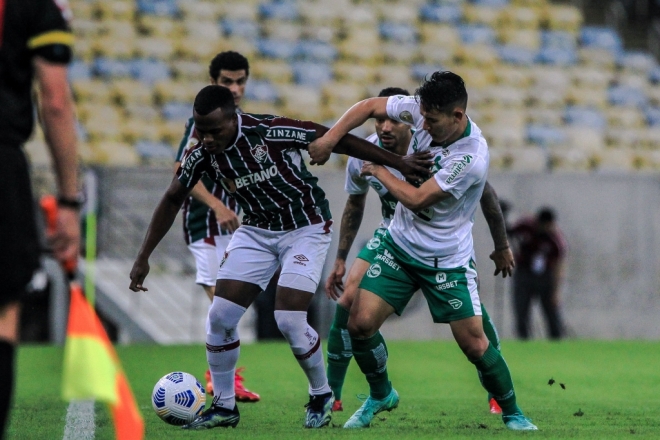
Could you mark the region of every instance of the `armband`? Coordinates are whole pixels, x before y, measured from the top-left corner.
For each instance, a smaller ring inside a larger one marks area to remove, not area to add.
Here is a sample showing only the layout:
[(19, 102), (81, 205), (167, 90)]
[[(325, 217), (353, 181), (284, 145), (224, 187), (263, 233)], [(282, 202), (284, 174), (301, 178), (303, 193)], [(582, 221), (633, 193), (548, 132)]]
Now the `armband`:
[(73, 198), (69, 198), (61, 196), (58, 196), (57, 201), (58, 207), (79, 210), (82, 206), (84, 202), (84, 199), (82, 195)]
[(72, 57), (72, 51), (70, 46), (65, 44), (61, 44), (50, 44), (38, 47), (33, 49), (33, 53), (38, 56), (52, 63), (61, 64), (70, 64)]

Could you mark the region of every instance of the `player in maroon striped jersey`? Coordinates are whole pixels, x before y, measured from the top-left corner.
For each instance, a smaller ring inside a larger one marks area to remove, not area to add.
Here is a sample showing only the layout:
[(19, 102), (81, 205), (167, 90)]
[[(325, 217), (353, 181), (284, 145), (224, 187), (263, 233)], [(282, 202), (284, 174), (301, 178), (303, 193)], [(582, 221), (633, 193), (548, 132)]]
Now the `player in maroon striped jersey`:
[[(199, 417), (185, 428), (190, 429), (235, 426), (240, 418), (233, 394), (233, 379), (240, 346), (237, 325), (246, 309), (266, 286), (278, 266), (282, 267), (276, 295), (275, 316), (277, 323), (308, 379), (310, 399), (307, 405), (306, 428), (319, 428), (329, 424), (334, 398), (327, 382), (320, 340), (316, 332), (307, 322), (307, 310), (318, 284), (331, 238), (331, 216), (328, 202), (315, 177), (307, 170), (300, 151), (328, 129), (313, 122), (266, 115), (237, 114), (232, 94), (225, 87), (207, 86), (196, 97), (193, 114), (200, 143), (184, 158), (182, 166), (158, 205), (131, 273), (130, 289), (134, 291), (147, 290), (142, 284), (149, 271), (148, 258), (172, 224), (182, 203), (204, 173), (220, 184), (237, 200), (245, 214), (242, 224), (234, 234), (221, 263), (213, 302), (209, 310), (207, 341), (207, 359), (213, 376), (214, 394), (213, 404)], [(425, 155), (400, 157), (354, 136), (348, 135), (337, 144), (335, 151), (396, 168), (409, 178), (418, 178), (420, 174), (428, 174), (429, 163)]]

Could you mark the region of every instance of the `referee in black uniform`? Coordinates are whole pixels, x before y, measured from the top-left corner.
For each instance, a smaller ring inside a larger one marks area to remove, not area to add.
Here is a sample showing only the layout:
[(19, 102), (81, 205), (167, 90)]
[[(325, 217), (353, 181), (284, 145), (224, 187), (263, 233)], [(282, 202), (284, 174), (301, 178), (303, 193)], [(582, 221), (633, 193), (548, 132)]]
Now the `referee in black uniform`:
[[(55, 232), (47, 236), (57, 259), (63, 261), (78, 257), (80, 238), (76, 140), (73, 103), (67, 79), (67, 65), (71, 61), (73, 37), (68, 24), (72, 14), (63, 0), (57, 3), (53, 0), (0, 0), (0, 272), (4, 280), (0, 283), (0, 438), (3, 437), (8, 418), (14, 380), (14, 361), (18, 336), (18, 321), (21, 297), (38, 265), (40, 252), (35, 223), (33, 201), (28, 166), (22, 146), (28, 140), (34, 125), (34, 108), (38, 107), (56, 178), (60, 208)], [(36, 79), (38, 102), (32, 103), (32, 86)]]

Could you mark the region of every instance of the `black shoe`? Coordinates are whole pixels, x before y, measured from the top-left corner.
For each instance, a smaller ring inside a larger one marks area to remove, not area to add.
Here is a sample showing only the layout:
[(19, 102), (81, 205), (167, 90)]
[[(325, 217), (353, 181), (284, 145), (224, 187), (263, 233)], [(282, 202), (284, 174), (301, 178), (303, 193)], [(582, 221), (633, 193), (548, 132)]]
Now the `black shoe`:
[(212, 405), (209, 409), (206, 410), (189, 424), (182, 426), (182, 429), (198, 430), (203, 429), (208, 429), (218, 427), (236, 427), (240, 419), (240, 414), (236, 405), (232, 411), (220, 406)]
[(331, 420), (332, 410), (334, 400), (334, 394), (330, 392), (322, 395), (310, 395), (309, 402), (304, 406), (307, 408), (305, 424), (305, 428), (320, 428), (329, 424)]

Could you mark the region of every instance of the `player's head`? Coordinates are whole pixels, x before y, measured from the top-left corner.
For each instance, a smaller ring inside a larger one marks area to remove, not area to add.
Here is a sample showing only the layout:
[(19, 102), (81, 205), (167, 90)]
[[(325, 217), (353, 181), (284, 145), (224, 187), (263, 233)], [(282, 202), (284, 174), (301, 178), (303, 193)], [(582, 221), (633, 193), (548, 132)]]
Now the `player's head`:
[(448, 71), (437, 71), (432, 74), (430, 78), (425, 79), (422, 85), (415, 91), (419, 100), (421, 114), (425, 118), (424, 129), (428, 131), (434, 142), (443, 143), (461, 135), (466, 123), (466, 109), (468, 97), (464, 82), (460, 76)]
[[(410, 136), (410, 126), (404, 123), (387, 118), (376, 118), (375, 127), (377, 135), (383, 147), (388, 150), (398, 150), (404, 155), (407, 149)], [(409, 92), (405, 89), (394, 87), (389, 87), (380, 91), (378, 97), (386, 97), (398, 95), (403, 95), (408, 96)]]
[(237, 122), (236, 105), (232, 93), (228, 88), (217, 85), (210, 85), (203, 88), (197, 95), (194, 102), (193, 112), (193, 116), (195, 124), (195, 130), (205, 149), (214, 154), (222, 153), (233, 142), (236, 135), (237, 127)]
[(249, 64), (247, 59), (239, 53), (232, 51), (226, 51), (218, 54), (214, 57), (209, 66), (209, 73), (212, 84), (226, 87), (230, 89), (234, 98), (234, 102), (238, 106), (244, 94), (245, 88), (249, 74)]

